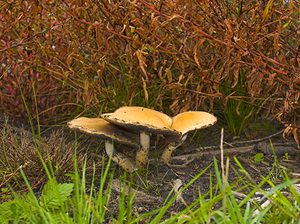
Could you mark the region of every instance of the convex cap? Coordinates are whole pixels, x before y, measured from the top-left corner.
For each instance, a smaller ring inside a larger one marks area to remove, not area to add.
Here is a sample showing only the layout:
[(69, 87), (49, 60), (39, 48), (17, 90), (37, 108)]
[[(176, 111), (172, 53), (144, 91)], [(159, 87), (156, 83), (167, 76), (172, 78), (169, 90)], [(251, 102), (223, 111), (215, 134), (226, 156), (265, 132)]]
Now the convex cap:
[(171, 127), (173, 129), (179, 132), (183, 135), (190, 131), (205, 128), (214, 124), (217, 122), (217, 118), (213, 115), (207, 112), (199, 111), (188, 111), (179, 114), (173, 117), (173, 121)]
[(125, 130), (120, 127), (110, 123), (105, 120), (101, 118), (93, 118), (81, 117), (68, 122), (68, 125), (71, 129), (78, 130), (83, 133), (99, 137), (106, 140), (111, 140), (117, 143), (125, 144), (132, 147), (136, 148), (140, 148), (139, 141), (139, 135), (135, 134), (136, 133), (131, 133), (126, 130)]
[(151, 109), (140, 107), (135, 106), (131, 107), (122, 107), (112, 113), (106, 113), (101, 115), (101, 117), (109, 122), (123, 127), (128, 128), (139, 131), (142, 130), (148, 131), (152, 133), (176, 136), (180, 136), (181, 134), (175, 130), (171, 129), (172, 118), (165, 114)]

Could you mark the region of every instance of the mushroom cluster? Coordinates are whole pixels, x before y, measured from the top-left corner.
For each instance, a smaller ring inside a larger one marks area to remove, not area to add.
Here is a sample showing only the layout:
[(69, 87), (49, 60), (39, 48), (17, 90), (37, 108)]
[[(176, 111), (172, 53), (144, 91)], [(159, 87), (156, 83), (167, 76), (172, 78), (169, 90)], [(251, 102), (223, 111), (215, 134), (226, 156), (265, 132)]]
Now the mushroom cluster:
[[(183, 143), (187, 136), (187, 133), (193, 130), (204, 128), (214, 124), (218, 119), (210, 113), (199, 111), (190, 111), (181, 113), (173, 117), (171, 117), (161, 112), (146, 108), (135, 106), (126, 106), (118, 109), (112, 113), (106, 113), (101, 115), (101, 118), (86, 118), (82, 117), (72, 120), (68, 124), (71, 129), (76, 129), (84, 133), (94, 135), (105, 139), (105, 145), (106, 153), (110, 156), (112, 156), (112, 160), (128, 171), (131, 172), (143, 167), (148, 163), (148, 157), (150, 146), (150, 138), (151, 134), (159, 134), (164, 135), (168, 143), (162, 154), (161, 161), (165, 163), (169, 163), (173, 151)], [(114, 147), (113, 142), (127, 145), (131, 147), (137, 148), (135, 162), (127, 156), (115, 150)]]

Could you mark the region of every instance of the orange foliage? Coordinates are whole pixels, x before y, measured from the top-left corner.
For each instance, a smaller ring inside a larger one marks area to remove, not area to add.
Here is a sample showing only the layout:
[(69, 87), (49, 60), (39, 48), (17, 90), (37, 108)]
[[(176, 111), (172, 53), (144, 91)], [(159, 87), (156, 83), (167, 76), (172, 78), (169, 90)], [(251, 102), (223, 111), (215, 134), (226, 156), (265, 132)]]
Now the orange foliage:
[[(33, 1), (8, 1), (2, 4), (0, 14), (0, 110), (9, 114), (24, 116), (24, 109), (20, 95), (21, 88), (29, 107), (34, 111), (34, 96), (38, 104), (38, 110), (45, 122), (49, 117), (67, 115), (81, 106), (81, 110), (93, 108), (107, 111), (124, 104), (137, 104), (142, 95), (145, 104), (159, 109), (168, 108), (170, 113), (176, 113), (191, 109), (212, 110), (230, 98), (255, 104), (260, 101), (261, 111), (287, 123), (299, 125), (299, 85), (300, 81), (299, 68), (300, 57), (299, 32), (299, 2), (291, 0), (287, 5), (279, 1), (252, 1), (184, 0), (148, 1), (142, 0), (130, 1), (98, 0), (76, 1), (72, 0), (60, 1), (51, 1), (47, 0)], [(246, 94), (239, 93), (235, 88), (242, 74), (246, 83), (242, 84)], [(229, 95), (220, 91), (220, 86), (224, 85), (225, 80), (231, 84), (232, 91)], [(123, 87), (127, 93), (118, 101), (119, 94), (123, 94)]]

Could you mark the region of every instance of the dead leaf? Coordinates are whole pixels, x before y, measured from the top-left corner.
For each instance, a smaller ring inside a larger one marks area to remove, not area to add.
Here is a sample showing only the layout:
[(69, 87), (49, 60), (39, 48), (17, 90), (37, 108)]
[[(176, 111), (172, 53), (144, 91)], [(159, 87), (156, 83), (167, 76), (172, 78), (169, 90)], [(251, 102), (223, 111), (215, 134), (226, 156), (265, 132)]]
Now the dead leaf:
[(169, 67), (165, 69), (165, 73), (167, 77), (168, 83), (171, 83), (173, 79), (172, 74), (170, 67)]
[(293, 124), (288, 124), (284, 130), (283, 134), (283, 138), (287, 139), (287, 137), (291, 134), (292, 134), (295, 141), (297, 145), (297, 148), (300, 149), (300, 145), (298, 133), (298, 128), (292, 125)]
[(298, 133), (298, 129), (295, 127), (293, 127), (292, 132), (294, 139), (297, 145), (297, 148), (300, 149), (299, 138)]
[(84, 92), (83, 96), (84, 104), (85, 106), (89, 104), (90, 100), (89, 91), (89, 84), (88, 80), (85, 79), (84, 82), (84, 87), (83, 85)]
[(228, 35), (228, 38), (229, 40), (234, 36), (234, 32), (231, 24), (231, 21), (227, 19), (225, 19), (224, 22), (227, 28), (228, 32), (227, 31)]
[(144, 98), (147, 104), (148, 104), (149, 96), (148, 94), (146, 81), (142, 76), (143, 89), (144, 93)]
[(274, 0), (269, 0), (269, 3), (268, 1), (267, 5), (264, 10), (263, 15), (263, 21), (264, 21), (268, 18), (270, 9), (272, 8)]
[(231, 87), (234, 88), (237, 84), (239, 79), (240, 65), (237, 63), (235, 63), (233, 67), (233, 83)]
[(238, 100), (238, 105), (236, 107), (236, 114), (239, 116), (241, 116), (240, 111), (240, 106), (242, 102), (241, 99), (239, 102)]
[(198, 53), (200, 52), (199, 47), (204, 43), (205, 39), (200, 39), (194, 47), (193, 49), (193, 53), (194, 59), (198, 67), (201, 68), (201, 67), (198, 57)]
[(144, 55), (148, 53), (145, 52), (140, 50), (137, 50), (135, 53), (137, 57), (139, 62), (139, 66), (144, 74), (145, 77), (147, 81), (149, 80), (148, 77), (146, 70), (147, 66), (147, 64), (146, 64)]

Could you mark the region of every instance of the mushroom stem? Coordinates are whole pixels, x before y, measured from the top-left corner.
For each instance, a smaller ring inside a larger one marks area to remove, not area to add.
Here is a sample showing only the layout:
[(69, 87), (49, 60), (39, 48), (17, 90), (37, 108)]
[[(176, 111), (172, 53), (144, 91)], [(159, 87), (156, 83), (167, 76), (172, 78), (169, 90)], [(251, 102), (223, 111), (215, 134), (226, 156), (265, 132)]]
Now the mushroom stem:
[(144, 131), (140, 131), (140, 140), (141, 148), (137, 151), (136, 156), (136, 162), (137, 166), (141, 168), (146, 166), (148, 162), (148, 158), (150, 146), (150, 135), (149, 133)]
[(105, 142), (105, 150), (108, 156), (111, 156), (113, 161), (119, 165), (124, 169), (129, 172), (133, 172), (137, 170), (137, 169), (136, 165), (132, 162), (130, 158), (119, 152), (117, 152), (115, 151), (113, 142), (108, 140), (106, 141)]
[(109, 140), (105, 141), (105, 150), (108, 156), (112, 156), (115, 150), (114, 149), (114, 145), (112, 141), (107, 141)]
[(169, 143), (167, 146), (164, 150), (161, 157), (161, 161), (167, 164), (168, 164), (171, 158), (171, 156), (174, 150), (183, 144), (183, 143), (186, 139), (187, 138), (187, 134), (183, 135), (179, 140), (179, 141)]

